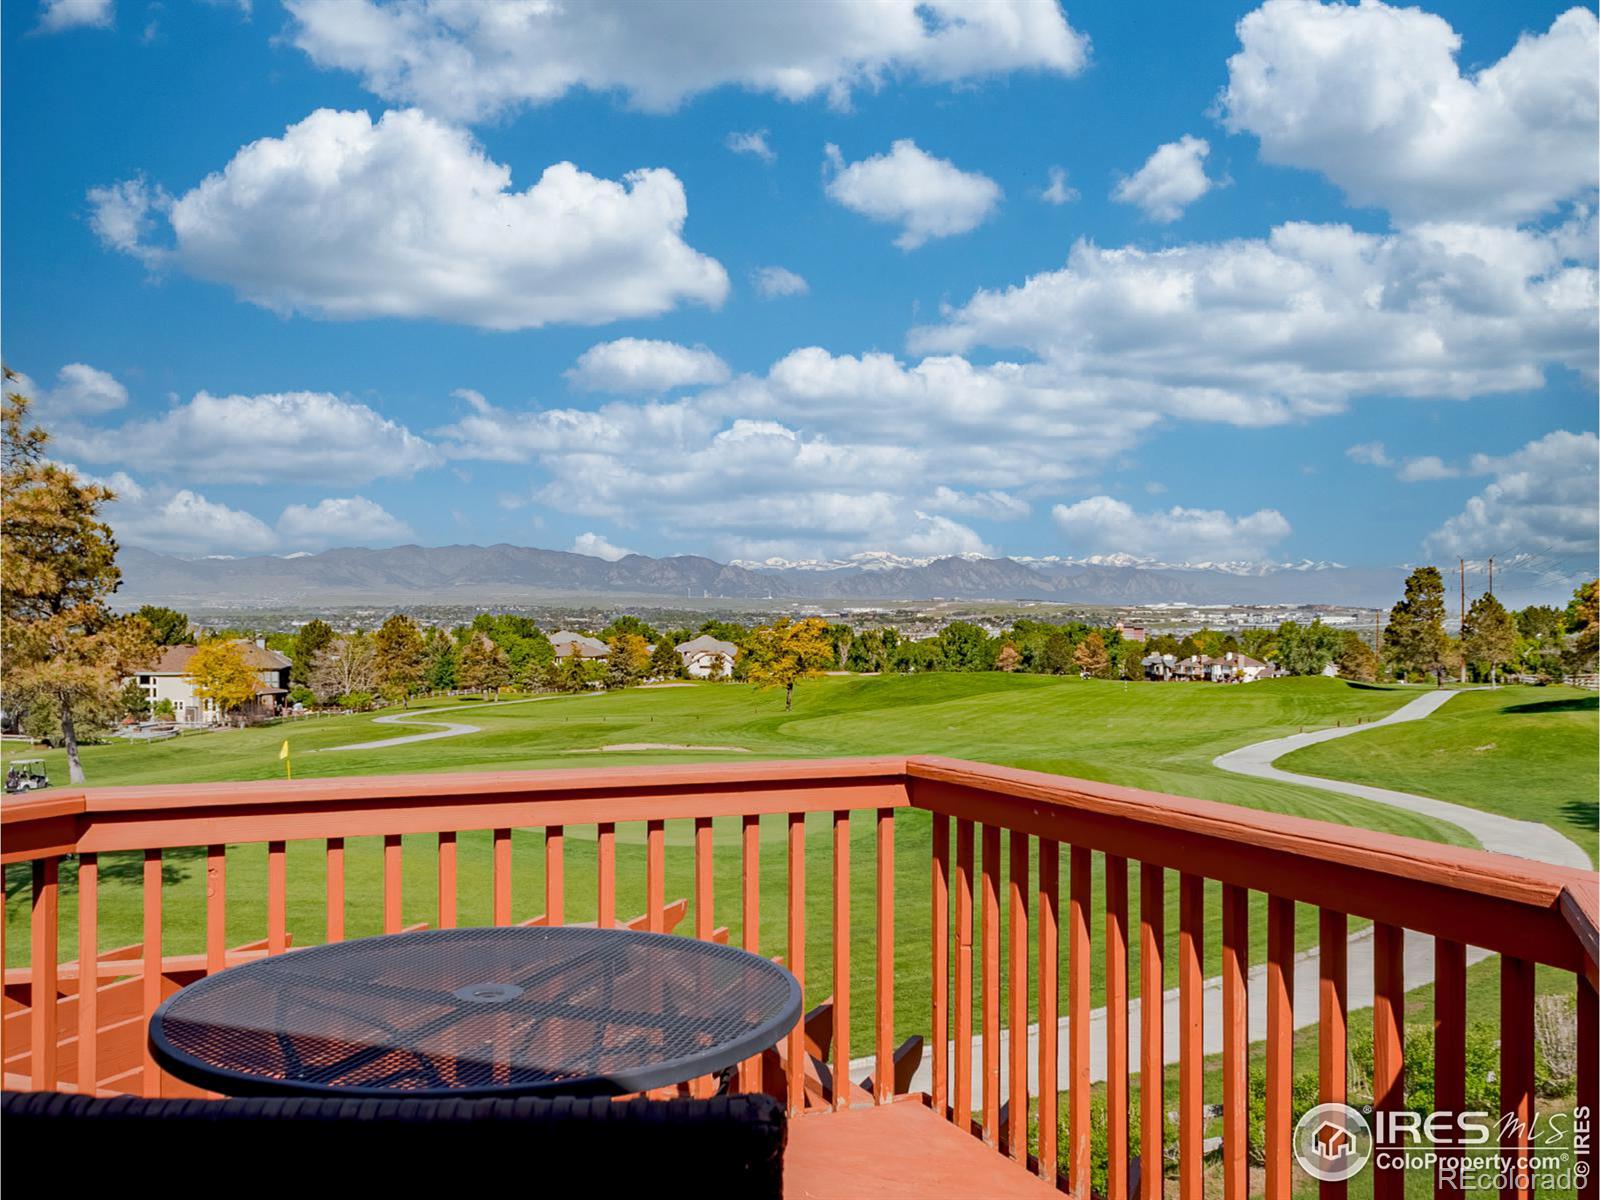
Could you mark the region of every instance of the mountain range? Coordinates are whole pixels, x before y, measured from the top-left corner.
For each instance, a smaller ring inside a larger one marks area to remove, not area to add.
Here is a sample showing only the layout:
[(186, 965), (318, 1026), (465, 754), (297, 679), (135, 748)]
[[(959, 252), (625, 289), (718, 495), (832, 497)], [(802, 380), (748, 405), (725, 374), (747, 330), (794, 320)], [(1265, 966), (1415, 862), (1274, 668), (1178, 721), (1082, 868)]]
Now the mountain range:
[[(606, 595), (678, 604), (700, 600), (924, 601), (937, 599), (1048, 602), (1089, 605), (1202, 604), (1285, 604), (1386, 605), (1398, 599), (1407, 567), (1352, 568), (1335, 563), (1166, 563), (1118, 555), (1072, 558), (903, 557), (876, 553), (843, 560), (722, 563), (700, 556), (651, 557), (632, 553), (613, 561), (571, 552), (499, 544), (433, 547), (341, 548), (314, 554), (186, 559), (126, 546), (119, 554), (125, 580), (117, 598), (124, 607), (155, 602), (193, 608), (384, 604), (517, 604)], [(1545, 579), (1510, 562), (1497, 572), (1497, 591), (1508, 604), (1564, 601), (1573, 583)]]

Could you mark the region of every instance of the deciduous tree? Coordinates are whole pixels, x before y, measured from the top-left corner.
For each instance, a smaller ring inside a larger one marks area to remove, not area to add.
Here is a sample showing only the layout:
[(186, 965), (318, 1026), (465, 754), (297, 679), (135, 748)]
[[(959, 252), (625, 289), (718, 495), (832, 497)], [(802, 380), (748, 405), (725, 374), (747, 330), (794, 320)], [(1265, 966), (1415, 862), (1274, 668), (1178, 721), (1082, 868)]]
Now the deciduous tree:
[(1377, 654), (1357, 632), (1346, 631), (1342, 634), (1340, 649), (1336, 660), (1341, 676), (1346, 679), (1365, 682), (1376, 681), (1380, 661)]
[(649, 648), (642, 634), (625, 632), (613, 636), (609, 643), (607, 687), (626, 687), (638, 682), (648, 673), (651, 661)]
[(375, 667), (372, 635), (359, 631), (336, 638), (319, 652), (314, 663), (310, 685), (322, 701), (329, 702), (339, 696), (370, 692), (375, 687)]
[(1084, 677), (1109, 678), (1111, 663), (1103, 637), (1097, 629), (1089, 633), (1078, 645), (1074, 652), (1074, 660)]
[(783, 617), (772, 624), (759, 627), (750, 633), (743, 658), (748, 662), (747, 678), (759, 688), (783, 687), (785, 694), (785, 711), (792, 711), (792, 693), (797, 680), (819, 676), (832, 661), (832, 651), (827, 624), (819, 618), (809, 618), (796, 622)]
[[(28, 400), (7, 388), (0, 417), (0, 654), (4, 657), (7, 691), (13, 702), (31, 706), (44, 700), (53, 706), (67, 756), (70, 782), (82, 783), (85, 777), (79, 753), (76, 715), (93, 710), (115, 711), (122, 677), (154, 657), (155, 648), (148, 624), (138, 618), (118, 618), (107, 605), (121, 580), (112, 530), (100, 514), (115, 494), (101, 485), (84, 483), (70, 470), (44, 460), (47, 432), (28, 421)], [(7, 385), (15, 375), (5, 369)]]
[(379, 689), (390, 702), (399, 701), (405, 708), (409, 697), (421, 684), (426, 666), (424, 641), (421, 632), (410, 618), (402, 614), (393, 614), (384, 621), (374, 639), (375, 668)]
[(675, 678), (683, 673), (682, 659), (675, 649), (675, 644), (669, 636), (664, 634), (658, 637), (650, 659), (649, 674), (653, 677), (661, 679)]
[(458, 676), (461, 687), (497, 697), (499, 690), (511, 681), (510, 659), (503, 649), (485, 634), (475, 632), (461, 649)]
[(210, 701), (225, 718), (242, 708), (254, 698), (261, 683), (256, 671), (248, 662), (244, 648), (237, 642), (223, 638), (213, 638), (199, 645), (189, 660), (185, 675), (197, 696)]

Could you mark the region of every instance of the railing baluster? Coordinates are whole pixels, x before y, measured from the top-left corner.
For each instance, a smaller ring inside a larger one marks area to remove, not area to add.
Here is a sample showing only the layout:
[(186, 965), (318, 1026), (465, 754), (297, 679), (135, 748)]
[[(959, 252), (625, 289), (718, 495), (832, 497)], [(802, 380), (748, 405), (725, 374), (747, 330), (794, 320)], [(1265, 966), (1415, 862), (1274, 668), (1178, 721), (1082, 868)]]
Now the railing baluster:
[(999, 881), (1000, 828), (993, 824), (984, 824), (982, 831), (981, 895), (982, 1055), (983, 1078), (982, 1099), (982, 1128), (984, 1141), (997, 1146), (1000, 1088), (999, 1029), (1000, 1025), (999, 968), (1000, 952)]
[(1145, 862), (1141, 866), (1140, 914), (1141, 918), (1140, 971), (1141, 1058), (1140, 1062), (1141, 1112), (1140, 1200), (1162, 1200), (1164, 1159), (1164, 996), (1163, 960), (1164, 950), (1164, 870), (1159, 866)]
[(217, 973), (226, 966), (227, 933), (226, 928), (227, 882), (226, 845), (212, 845), (208, 847), (206, 885), (207, 925), (206, 938), (207, 974)]
[(1089, 848), (1074, 844), (1070, 853), (1069, 904), (1069, 1069), (1070, 1073), (1069, 1104), (1070, 1143), (1068, 1164), (1071, 1193), (1081, 1200), (1090, 1196), (1091, 1184), (1090, 1072), (1091, 950), (1089, 919), (1092, 906), (1092, 855)]
[[(804, 1009), (805, 965), (805, 919), (806, 897), (805, 868), (805, 813), (791, 813), (788, 817), (788, 884), (787, 947), (789, 968), (802, 987), (802, 1013)], [(798, 1115), (804, 1108), (806, 1054), (803, 1021), (796, 1022), (789, 1032), (787, 1058), (788, 1073), (787, 1084), (788, 1107), (791, 1115)]]
[(1295, 910), (1293, 900), (1274, 895), (1268, 899), (1268, 944), (1265, 1148), (1267, 1200), (1289, 1200), (1292, 1186), (1292, 1103), (1294, 1034), (1293, 997)]
[(1533, 1195), (1529, 1171), (1521, 1169), (1531, 1150), (1531, 1125), (1534, 1115), (1534, 964), (1526, 959), (1504, 956), (1501, 961), (1500, 1004), (1500, 1085), (1501, 1152), (1514, 1160), (1514, 1166), (1506, 1172), (1500, 1191), (1501, 1200), (1526, 1200)]
[[(1459, 942), (1433, 938), (1433, 1107), (1436, 1112), (1462, 1113), (1467, 1107), (1467, 948)], [(1453, 1169), (1447, 1181), (1435, 1172), (1433, 1191), (1437, 1197), (1456, 1197), (1466, 1195)], [(1458, 1148), (1440, 1146), (1439, 1157), (1460, 1157)]]
[(664, 911), (665, 899), (665, 854), (664, 821), (652, 820), (647, 822), (647, 927), (650, 932), (662, 933), (665, 929)]
[(383, 836), (383, 925), (385, 933), (398, 932), (403, 924), (402, 907), (403, 857), (401, 836), (393, 834)]
[(508, 827), (492, 830), (491, 904), (492, 908), (491, 919), (494, 926), (506, 926), (511, 923), (512, 909), (512, 832)]
[(1578, 1200), (1597, 1200), (1600, 1196), (1600, 1139), (1596, 1135), (1596, 1118), (1600, 1103), (1600, 999), (1595, 986), (1583, 973), (1576, 975), (1576, 1012), (1577, 1018), (1576, 1063), (1576, 1105), (1587, 1110), (1589, 1136), (1587, 1154), (1583, 1160), (1589, 1169), (1577, 1191)]
[(457, 917), (457, 834), (453, 831), (439, 831), (437, 843), (437, 901), (436, 924), (439, 929), (455, 928)]
[(1007, 903), (1008, 927), (1007, 986), (1009, 990), (1008, 1037), (1009, 1061), (1008, 1121), (1005, 1133), (1011, 1158), (1025, 1162), (1027, 1150), (1028, 1070), (1028, 1018), (1029, 996), (1028, 967), (1029, 935), (1028, 921), (1029, 839), (1027, 834), (1012, 830), (1010, 834), (1010, 854)]
[(31, 1085), (34, 1090), (54, 1090), (58, 1079), (58, 1031), (57, 1027), (59, 894), (58, 874), (59, 858), (35, 859), (32, 864), (32, 899), (30, 941), (30, 993)]
[(1037, 910), (1038, 934), (1038, 1147), (1037, 1158), (1039, 1176), (1053, 1186), (1057, 1176), (1057, 1138), (1058, 1098), (1057, 1091), (1059, 942), (1058, 937), (1059, 879), (1059, 842), (1040, 838)]
[(694, 823), (694, 889), (695, 935), (697, 939), (708, 940), (714, 929), (713, 868), (713, 831), (711, 817), (698, 817)]
[(1225, 1200), (1247, 1200), (1249, 1193), (1249, 1158), (1248, 1149), (1249, 1113), (1248, 1067), (1249, 1040), (1248, 1025), (1249, 893), (1244, 887), (1224, 885), (1222, 893), (1222, 928), (1223, 1118), (1223, 1179)]
[[(146, 1027), (162, 997), (162, 886), (163, 862), (161, 849), (146, 849), (143, 859), (142, 886), (143, 911), (142, 1014)], [(143, 1046), (143, 1095), (155, 1098), (161, 1094), (161, 1072), (150, 1051), (147, 1039), (141, 1039)]]
[(267, 913), (268, 935), (268, 955), (275, 955), (283, 952), (287, 945), (286, 898), (286, 843), (282, 841), (268, 842), (268, 900)]
[(79, 1092), (92, 1095), (98, 1086), (98, 1015), (99, 983), (97, 971), (98, 951), (98, 854), (84, 853), (79, 856), (78, 889), (78, 1037), (76, 1079)]
[(1128, 874), (1126, 857), (1105, 855), (1105, 918), (1106, 1078), (1105, 1091), (1107, 1102), (1107, 1200), (1127, 1200), (1128, 1160)]
[[(758, 952), (760, 940), (760, 836), (759, 815), (745, 814), (741, 822), (741, 935), (743, 948), (752, 953)], [(739, 1063), (739, 1085), (742, 1092), (753, 1092), (761, 1089), (761, 1057), (756, 1055)]]
[[(1344, 912), (1323, 908), (1319, 914), (1319, 1100), (1324, 1103), (1347, 1103), (1347, 947), (1348, 921)], [(1319, 1189), (1322, 1200), (1343, 1200), (1347, 1192), (1346, 1181), (1320, 1181)]]
[(852, 1084), (849, 1075), (851, 945), (850, 940), (850, 814), (847, 809), (834, 812), (833, 827), (833, 935), (834, 1003), (833, 1016), (834, 1058), (832, 1077), (834, 1109), (839, 1110), (849, 1108)]
[(955, 896), (956, 900), (956, 972), (953, 1101), (953, 1118), (964, 1133), (972, 1129), (972, 1063), (971, 1059), (973, 1002), (974, 830), (972, 821), (959, 819), (956, 823), (957, 857)]
[(931, 893), (932, 966), (931, 992), (932, 1107), (939, 1116), (946, 1117), (949, 1112), (948, 1100), (949, 968), (950, 915), (949, 910), (950, 834), (949, 818), (935, 811), (932, 816)]
[(875, 882), (877, 906), (876, 1032), (875, 1099), (880, 1104), (889, 1103), (894, 1093), (893, 1042), (895, 1007), (894, 964), (894, 888), (895, 882), (893, 809), (880, 807), (877, 814), (877, 877)]
[[(1403, 1052), (1404, 1006), (1403, 929), (1391, 924), (1377, 922), (1374, 927), (1374, 1077), (1372, 1082), (1374, 1106), (1377, 1113), (1398, 1111), (1403, 1108), (1404, 1074)], [(1373, 1200), (1401, 1200), (1405, 1190), (1405, 1171), (1403, 1165), (1380, 1166), (1374, 1158)]]
[(564, 924), (564, 864), (564, 826), (552, 825), (545, 828), (545, 910), (547, 926), (559, 926)]
[(1203, 1200), (1204, 1190), (1202, 1151), (1204, 1124), (1203, 1086), (1204, 1078), (1203, 1047), (1203, 977), (1204, 879), (1184, 872), (1180, 878), (1179, 978), (1180, 994), (1179, 1171), (1181, 1200)]
[[(1250, 1077), (1248, 1070), (1250, 1051), (1250, 892), (1226, 882), (1222, 887), (1222, 1194), (1225, 1200), (1245, 1200), (1250, 1194)], [(1195, 1183), (1193, 1193), (1188, 1182), (1184, 1185), (1184, 1200), (1199, 1196), (1203, 1189)], [(1184, 1062), (1190, 1051), (1185, 1045)]]
[[(597, 927), (602, 928), (613, 928), (615, 924), (615, 825), (609, 821), (597, 825)], [(509, 858), (508, 854), (508, 873), (509, 877)]]
[(345, 843), (342, 837), (326, 838), (325, 855), (325, 903), (326, 941), (330, 943), (340, 942), (344, 939), (345, 923)]

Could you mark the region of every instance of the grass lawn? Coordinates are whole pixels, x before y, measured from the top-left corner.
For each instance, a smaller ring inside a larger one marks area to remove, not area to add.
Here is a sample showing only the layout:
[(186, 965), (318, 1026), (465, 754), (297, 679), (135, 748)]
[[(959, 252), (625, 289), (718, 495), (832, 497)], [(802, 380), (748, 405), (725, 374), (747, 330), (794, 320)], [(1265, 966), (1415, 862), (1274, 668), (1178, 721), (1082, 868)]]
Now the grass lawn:
[(1286, 770), (1402, 790), (1459, 803), (1514, 818), (1542, 822), (1564, 833), (1596, 860), (1600, 847), (1596, 798), (1600, 791), (1600, 771), (1597, 767), (1596, 733), (1600, 696), (1570, 688), (1503, 687), (1498, 690), (1463, 692), (1423, 722), (1397, 725), (1295, 751), (1278, 762)]
[[(1155, 789), (1460, 844), (1471, 840), (1456, 827), (1362, 801), (1222, 773), (1209, 765), (1225, 749), (1299, 729), (1374, 719), (1402, 704), (1416, 689), (1367, 687), (1317, 678), (1228, 687), (1112, 683), (990, 673), (827, 679), (801, 684), (793, 713), (784, 713), (780, 694), (721, 684), (479, 705), (444, 718), (482, 726), (476, 734), (382, 750), (321, 754), (315, 750), (409, 732), (362, 717), (321, 718), (270, 728), (191, 735), (166, 743), (88, 747), (84, 756), (91, 783), (186, 781), (277, 777), (279, 743), (292, 740), (296, 778), (353, 774), (894, 753), (940, 753)], [(929, 1006), (929, 814), (904, 810), (896, 817), (897, 1026), (905, 1033), (925, 1030)], [(858, 819), (853, 825), (853, 1049), (870, 1053), (874, 945), (871, 823)], [(831, 992), (831, 859), (823, 814), (809, 823), (807, 997), (811, 1003)], [(198, 851), (168, 853), (164, 941), (171, 953), (198, 951), (203, 939), (203, 864)], [(230, 939), (236, 943), (264, 935), (265, 848), (255, 844), (229, 848)], [(319, 941), (324, 924), (321, 844), (290, 842), (288, 914), (296, 945)], [(137, 857), (106, 856), (102, 864), (101, 947), (138, 941), (140, 902)], [(348, 936), (379, 931), (381, 890), (378, 845), (355, 838), (346, 846)], [(782, 954), (786, 880), (782, 819), (763, 821), (761, 948)], [(490, 890), (488, 835), (464, 834), (457, 849), (461, 923), (487, 921)], [(567, 920), (593, 917), (595, 856), (592, 828), (567, 829)], [(408, 923), (435, 919), (434, 838), (406, 838), (405, 916)], [(715, 916), (738, 937), (739, 858), (736, 821), (716, 825)], [(543, 910), (542, 833), (518, 830), (515, 836), (514, 914), (520, 919)], [(618, 829), (618, 915), (642, 911), (644, 871), (642, 828)], [(27, 961), (26, 870), (7, 874), (7, 959)], [(668, 898), (692, 895), (689, 823), (668, 824)], [(637, 742), (744, 747), (750, 752), (566, 753)], [(63, 946), (74, 940), (73, 871), (64, 868)], [(1265, 918), (1258, 908), (1251, 921), (1257, 960), (1264, 955)], [(1176, 880), (1168, 880), (1168, 940), (1176, 938)], [(1208, 975), (1218, 968), (1220, 928), (1207, 935)], [(1315, 914), (1305, 909), (1299, 923), (1302, 946), (1315, 938)], [(52, 779), (64, 779), (64, 763), (48, 755)], [(1132, 871), (1132, 921), (1137, 922), (1137, 866)], [(1210, 923), (1221, 924), (1213, 896)]]

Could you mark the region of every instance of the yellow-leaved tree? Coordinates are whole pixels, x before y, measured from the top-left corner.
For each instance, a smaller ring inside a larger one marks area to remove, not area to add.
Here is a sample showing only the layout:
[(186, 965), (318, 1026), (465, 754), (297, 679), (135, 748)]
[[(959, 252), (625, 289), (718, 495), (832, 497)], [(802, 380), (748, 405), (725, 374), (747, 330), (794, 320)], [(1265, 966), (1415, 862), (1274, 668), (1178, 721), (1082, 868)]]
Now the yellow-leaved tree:
[(222, 637), (202, 642), (189, 659), (186, 675), (198, 696), (213, 703), (224, 718), (235, 712), (253, 699), (261, 682), (254, 668), (249, 664), (242, 645)]
[(116, 713), (123, 676), (154, 658), (155, 647), (148, 624), (142, 619), (116, 616), (107, 604), (122, 578), (115, 561), (118, 546), (100, 511), (115, 495), (102, 485), (82, 482), (71, 470), (45, 460), (46, 431), (28, 422), (28, 398), (9, 390), (12, 371), (4, 370), (7, 387), (0, 426), (0, 653), (4, 660), (8, 705), (49, 704), (59, 725), (72, 783), (85, 781), (78, 746), (80, 726)]
[(772, 624), (755, 628), (744, 647), (747, 665), (747, 678), (759, 688), (783, 687), (785, 691), (785, 710), (792, 710), (792, 694), (796, 681), (819, 676), (823, 668), (833, 664), (833, 649), (827, 623), (816, 617), (795, 622), (782, 618)]

